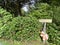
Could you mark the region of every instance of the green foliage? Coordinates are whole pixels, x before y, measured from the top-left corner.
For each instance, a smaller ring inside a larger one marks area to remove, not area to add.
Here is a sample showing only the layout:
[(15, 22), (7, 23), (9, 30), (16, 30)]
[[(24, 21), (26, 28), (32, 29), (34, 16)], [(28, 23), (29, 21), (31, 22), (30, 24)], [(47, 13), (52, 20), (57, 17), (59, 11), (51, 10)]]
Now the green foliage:
[[(7, 26), (4, 27), (7, 27), (8, 26), (8, 30), (6, 29), (8, 31), (4, 31), (5, 33), (4, 34), (6, 38), (9, 37), (17, 40), (23, 40), (27, 39), (25, 40), (33, 39), (37, 39), (39, 35), (40, 26), (38, 26), (39, 24), (37, 20), (37, 18), (36, 20), (33, 16), (33, 18), (29, 17), (15, 17), (17, 18), (13, 18), (12, 21), (13, 22), (7, 23)], [(8, 34), (9, 34), (9, 35), (8, 36)], [(8, 37), (6, 37), (6, 36), (7, 36)]]
[(52, 23), (54, 24), (50, 24), (48, 27), (48, 31), (47, 31), (49, 35), (49, 40), (47, 40), (51, 43), (58, 45), (60, 45), (60, 34), (59, 36), (60, 32), (60, 30), (59, 32), (56, 28), (55, 30), (55, 25), (57, 28), (56, 24)]
[(30, 39), (34, 40), (38, 38), (39, 37), (39, 33), (40, 27), (41, 26), (37, 19), (34, 17), (19, 17), (21, 16), (17, 17), (13, 17), (12, 14), (11, 14), (3, 9), (1, 7), (0, 9), (1, 13), (0, 11), (1, 16), (0, 14), (1, 18), (0, 16), (1, 20), (0, 18), (0, 37), (7, 39), (11, 39), (15, 40), (13, 39), (18, 40), (30, 40)]
[(57, 26), (60, 26), (60, 6), (58, 7), (55, 6), (53, 10), (54, 10), (54, 21), (55, 19), (54, 23), (55, 22)]
[[(39, 29), (40, 26), (38, 26), (39, 24), (37, 20), (38, 19), (36, 19), (33, 17), (21, 17), (23, 18), (19, 17), (17, 17), (13, 19), (12, 24), (14, 25), (11, 26), (16, 27), (12, 30), (10, 31), (14, 32), (15, 30), (16, 35), (15, 36), (17, 40), (22, 40), (27, 39), (25, 40), (34, 39), (36, 38), (36, 40), (39, 35), (39, 31), (40, 27)], [(13, 23), (14, 23), (15, 24), (13, 24)]]
[(52, 18), (53, 14), (53, 13), (52, 9), (50, 5), (46, 3), (38, 3), (36, 4), (37, 8), (36, 10), (32, 10), (29, 15), (33, 15), (31, 16), (35, 17), (39, 19), (40, 18)]
[(7, 16), (7, 15), (11, 15), (11, 14), (2, 8), (0, 6), (0, 17)]
[[(36, 4), (36, 9), (32, 9), (30, 10), (29, 14), (26, 14), (26, 16), (24, 17), (19, 16), (19, 17), (13, 17), (13, 14), (12, 14), (3, 9), (3, 8), (0, 8), (0, 36), (1, 38), (5, 38), (5, 39), (13, 39), (14, 40), (15, 39), (15, 40), (29, 40), (31, 39), (34, 40), (37, 39), (39, 37), (39, 31), (41, 29), (42, 26), (41, 26), (41, 24), (38, 22), (38, 19), (45, 18), (46, 19), (46, 18), (49, 18), (49, 19), (52, 18), (53, 20), (52, 24), (49, 24), (47, 25), (47, 32), (49, 36), (49, 40), (47, 41), (52, 44), (51, 45), (55, 44), (54, 45), (60, 45), (60, 6), (58, 7), (60, 1), (59, 0), (50, 0), (51, 3), (50, 3), (50, 5), (49, 4), (47, 4), (48, 1), (47, 2), (45, 1), (46, 3), (38, 3)], [(19, 7), (19, 3), (18, 2), (16, 3), (17, 5), (14, 5), (14, 6), (17, 6), (14, 8), (14, 7), (12, 7), (11, 3), (9, 2), (9, 4), (7, 6), (9, 6), (8, 10), (10, 10), (10, 12), (12, 11), (12, 12), (14, 12), (14, 13), (21, 13), (19, 11), (20, 8), (18, 8)], [(52, 5), (52, 6), (51, 6)], [(11, 9), (11, 10), (10, 9)], [(21, 11), (21, 10), (20, 11)]]
[(0, 38), (3, 34), (2, 33), (9, 27), (7, 26), (6, 28), (6, 24), (10, 21), (11, 21), (13, 16), (11, 15), (13, 14), (11, 14), (2, 8), (0, 6)]
[(53, 7), (53, 15), (54, 13), (53, 18), (53, 23), (49, 25), (48, 26), (48, 31), (47, 31), (49, 35), (49, 40), (47, 40), (51, 43), (58, 45), (60, 45), (60, 7), (55, 7), (57, 6)]
[(55, 6), (59, 6), (60, 5), (60, 1), (58, 0), (51, 0), (51, 5)]

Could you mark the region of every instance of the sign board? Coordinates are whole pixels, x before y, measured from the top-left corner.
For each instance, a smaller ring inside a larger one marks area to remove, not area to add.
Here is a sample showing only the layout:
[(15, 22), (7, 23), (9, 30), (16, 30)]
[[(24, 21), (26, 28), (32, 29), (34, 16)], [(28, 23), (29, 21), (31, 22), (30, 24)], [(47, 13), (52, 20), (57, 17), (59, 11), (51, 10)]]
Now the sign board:
[(46, 23), (52, 23), (52, 19), (39, 19), (39, 22), (44, 23), (43, 30), (42, 34), (45, 34), (40, 36), (44, 39), (43, 40), (44, 45), (46, 45), (46, 41), (48, 40), (48, 36), (46, 32)]
[(39, 22), (45, 23), (43, 22), (48, 23), (52, 23), (52, 19), (39, 19)]

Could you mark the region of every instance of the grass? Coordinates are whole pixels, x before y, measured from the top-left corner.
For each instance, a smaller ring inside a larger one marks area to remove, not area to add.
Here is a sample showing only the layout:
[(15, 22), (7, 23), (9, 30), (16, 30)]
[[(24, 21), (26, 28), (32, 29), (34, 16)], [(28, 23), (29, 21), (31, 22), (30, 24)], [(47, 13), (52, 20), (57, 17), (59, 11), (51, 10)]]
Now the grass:
[(40, 40), (36, 40), (28, 41), (19, 41), (13, 40), (15, 41), (9, 40), (0, 39), (0, 45), (42, 45), (42, 42)]
[(15, 41), (17, 40), (11, 41), (13, 40), (8, 40), (0, 39), (0, 45), (43, 45), (42, 41), (40, 39), (38, 40), (26, 41), (21, 41), (23, 42), (19, 41)]

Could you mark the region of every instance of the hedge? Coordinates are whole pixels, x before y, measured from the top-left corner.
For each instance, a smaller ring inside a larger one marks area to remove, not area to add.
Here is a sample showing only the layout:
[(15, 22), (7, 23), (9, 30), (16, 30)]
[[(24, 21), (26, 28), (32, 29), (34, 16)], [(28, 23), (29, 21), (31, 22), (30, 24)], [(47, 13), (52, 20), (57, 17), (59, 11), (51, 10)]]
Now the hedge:
[(24, 17), (20, 16), (16, 17), (12, 17), (14, 16), (5, 10), (1, 8), (0, 9), (1, 12), (0, 13), (1, 18), (0, 16), (0, 37), (6, 39), (20, 40), (22, 41), (23, 40), (32, 40), (30, 39), (34, 40), (38, 38), (39, 37), (39, 33), (41, 26), (37, 19), (34, 17)]

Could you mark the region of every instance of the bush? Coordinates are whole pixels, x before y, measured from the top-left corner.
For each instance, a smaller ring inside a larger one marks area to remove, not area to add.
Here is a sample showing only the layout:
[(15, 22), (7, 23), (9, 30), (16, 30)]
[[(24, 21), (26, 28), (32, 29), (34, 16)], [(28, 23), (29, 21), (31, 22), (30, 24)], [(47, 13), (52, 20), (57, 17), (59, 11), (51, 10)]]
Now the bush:
[(52, 24), (50, 24), (46, 27), (48, 27), (48, 31), (47, 31), (49, 35), (49, 40), (47, 40), (51, 43), (58, 45), (60, 45), (60, 34), (59, 36), (60, 32), (60, 7), (55, 7), (57, 6), (53, 7), (53, 12), (54, 16), (53, 14), (53, 20)]
[[(57, 30), (57, 28), (56, 24), (52, 23), (53, 24), (49, 24), (47, 32), (49, 34), (49, 38), (48, 42), (58, 45), (60, 45), (60, 34), (59, 36), (60, 32), (60, 31)], [(55, 29), (55, 27), (56, 27), (56, 28)]]
[(36, 19), (43, 18), (50, 18), (48, 19), (52, 18), (53, 14), (52, 8), (49, 4), (45, 3), (39, 3), (37, 4), (36, 5), (36, 9), (35, 10), (31, 10), (31, 13), (30, 11), (29, 16), (32, 16), (38, 18)]
[(5, 27), (7, 27), (6, 32), (5, 30), (3, 36), (4, 34), (3, 38), (5, 36), (7, 38), (11, 38), (19, 40), (29, 39), (27, 40), (32, 39), (37, 39), (39, 35), (40, 26), (38, 25), (40, 25), (38, 21), (37, 22), (37, 18), (36, 20), (33, 16), (33, 18), (29, 17), (16, 17), (12, 19), (12, 22), (8, 22)]
[(13, 16), (11, 15), (13, 14), (11, 14), (2, 8), (0, 6), (0, 37), (2, 37), (4, 30), (5, 32), (8, 27), (9, 26), (6, 26), (7, 23), (12, 21)]
[[(0, 19), (0, 36), (1, 38), (5, 38), (5, 39), (13, 39), (13, 40), (30, 40), (30, 39), (33, 39), (34, 40), (37, 39), (39, 37), (39, 31), (40, 31), (41, 26), (40, 23), (38, 21), (35, 17), (21, 17), (19, 16), (19, 17), (14, 17), (12, 16), (13, 15), (6, 11), (4, 11), (4, 9), (2, 9), (2, 11), (1, 11), (1, 7), (0, 10), (2, 13), (0, 13), (2, 17), (0, 17), (1, 19)], [(6, 13), (8, 13), (6, 14)], [(4, 12), (3, 11), (4, 11)], [(2, 16), (3, 15), (3, 16)]]

